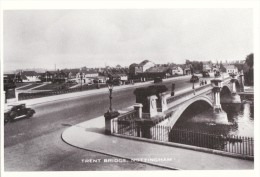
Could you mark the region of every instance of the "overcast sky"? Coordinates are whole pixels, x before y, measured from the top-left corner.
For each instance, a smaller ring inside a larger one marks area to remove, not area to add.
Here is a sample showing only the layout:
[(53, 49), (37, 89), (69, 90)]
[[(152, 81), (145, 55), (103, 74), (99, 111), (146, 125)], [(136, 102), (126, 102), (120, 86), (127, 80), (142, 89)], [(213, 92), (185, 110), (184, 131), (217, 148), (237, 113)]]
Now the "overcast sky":
[(253, 52), (253, 15), (251, 9), (149, 9), (131, 10), (44, 10), (4, 11), (4, 66), (5, 70), (32, 68), (39, 68), (54, 69), (55, 63), (57, 68), (72, 68), (85, 66), (90, 67), (104, 67), (105, 65), (114, 66), (119, 63), (122, 66), (127, 66), (133, 63), (139, 63), (146, 59), (150, 60), (156, 63), (166, 63), (170, 62), (179, 63), (184, 63), (186, 59), (203, 61), (208, 60), (220, 60), (227, 61), (245, 59), (245, 56)]

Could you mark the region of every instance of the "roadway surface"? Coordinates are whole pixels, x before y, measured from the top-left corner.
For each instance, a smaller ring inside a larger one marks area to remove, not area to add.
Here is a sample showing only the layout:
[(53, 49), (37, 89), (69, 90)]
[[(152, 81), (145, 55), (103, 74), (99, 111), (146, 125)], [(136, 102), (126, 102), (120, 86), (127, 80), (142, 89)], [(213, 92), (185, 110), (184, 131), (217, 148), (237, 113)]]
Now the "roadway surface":
[[(139, 163), (130, 162), (126, 163), (108, 163), (104, 164), (96, 163), (82, 163), (82, 159), (99, 159), (114, 158), (109, 156), (89, 151), (78, 149), (67, 144), (61, 140), (61, 133), (69, 126), (74, 125), (99, 116), (106, 112), (109, 106), (108, 92), (93, 95), (52, 102), (45, 103), (31, 107), (37, 112), (32, 119), (22, 119), (9, 123), (4, 126), (4, 167), (5, 171), (74, 171), (117, 170), (164, 170), (161, 168)], [(136, 101), (133, 92), (135, 88), (129, 85), (129, 88), (113, 92), (113, 108), (118, 110), (132, 105)], [(173, 82), (176, 84), (176, 91), (192, 86), (187, 77), (186, 79), (182, 78), (174, 81), (164, 81), (163, 83), (170, 89)]]

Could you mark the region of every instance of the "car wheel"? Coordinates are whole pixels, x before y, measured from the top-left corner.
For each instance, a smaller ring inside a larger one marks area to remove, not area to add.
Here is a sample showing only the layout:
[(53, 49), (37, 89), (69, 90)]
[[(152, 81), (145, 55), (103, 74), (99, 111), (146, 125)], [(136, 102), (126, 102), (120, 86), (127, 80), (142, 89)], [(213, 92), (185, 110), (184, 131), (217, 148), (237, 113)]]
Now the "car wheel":
[(4, 124), (8, 123), (9, 122), (9, 118), (7, 117), (5, 118), (4, 119)]
[(29, 112), (28, 110), (27, 117), (28, 118), (29, 118), (33, 116), (34, 113), (31, 109)]
[(14, 120), (17, 115), (18, 114), (14, 111), (13, 110), (10, 114), (10, 122), (14, 121)]

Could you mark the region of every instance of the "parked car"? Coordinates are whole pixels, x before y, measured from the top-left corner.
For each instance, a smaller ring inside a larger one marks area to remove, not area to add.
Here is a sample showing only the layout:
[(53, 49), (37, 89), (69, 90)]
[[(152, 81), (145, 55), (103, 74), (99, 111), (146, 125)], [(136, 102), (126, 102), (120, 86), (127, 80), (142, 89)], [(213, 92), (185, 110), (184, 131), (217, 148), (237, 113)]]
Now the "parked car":
[(13, 105), (10, 110), (6, 110), (4, 114), (4, 122), (7, 123), (10, 121), (14, 121), (16, 119), (24, 118), (28, 118), (32, 117), (35, 113), (35, 110), (30, 108), (27, 108), (25, 104), (21, 104), (17, 105)]
[(154, 78), (154, 83), (162, 83), (162, 78), (161, 77), (158, 77)]
[(209, 72), (205, 71), (203, 71), (202, 74), (203, 77), (210, 77)]
[(199, 82), (199, 77), (195, 75), (192, 75), (191, 79), (190, 80), (191, 83), (195, 82), (193, 83), (198, 82)]

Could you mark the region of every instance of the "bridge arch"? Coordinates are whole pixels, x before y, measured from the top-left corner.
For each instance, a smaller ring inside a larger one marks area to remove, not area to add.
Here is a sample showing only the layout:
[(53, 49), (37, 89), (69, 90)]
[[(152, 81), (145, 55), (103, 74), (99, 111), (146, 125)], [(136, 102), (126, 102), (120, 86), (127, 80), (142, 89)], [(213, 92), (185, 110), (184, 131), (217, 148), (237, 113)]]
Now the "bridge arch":
[(226, 85), (224, 85), (221, 90), (220, 93), (220, 97), (226, 96), (228, 96), (226, 95), (231, 96), (231, 92), (232, 94), (230, 87), (229, 87)]
[(176, 123), (181, 120), (178, 119), (183, 115), (183, 114), (186, 110), (190, 109), (192, 105), (196, 104), (200, 104), (202, 105), (202, 109), (205, 108), (204, 110), (206, 109), (206, 105), (210, 107), (213, 107), (213, 100), (207, 96), (200, 96), (196, 97), (192, 99), (191, 99), (183, 104), (179, 106), (178, 111), (177, 109), (174, 115), (176, 119)]

